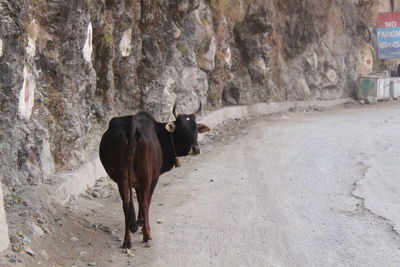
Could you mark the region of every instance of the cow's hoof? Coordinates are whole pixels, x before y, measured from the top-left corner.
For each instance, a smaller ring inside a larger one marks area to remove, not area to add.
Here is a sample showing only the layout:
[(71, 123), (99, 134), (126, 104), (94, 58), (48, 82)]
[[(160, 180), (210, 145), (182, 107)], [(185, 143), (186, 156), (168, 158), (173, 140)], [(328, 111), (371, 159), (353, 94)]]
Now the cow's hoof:
[(139, 219), (138, 217), (137, 224), (139, 226), (144, 226), (144, 220), (143, 219)]
[(139, 228), (137, 223), (131, 223), (130, 225), (130, 229), (131, 233), (135, 233), (138, 229)]
[(131, 248), (132, 246), (130, 241), (126, 242), (124, 242), (122, 246), (122, 248), (127, 249), (127, 248)]
[(150, 240), (144, 242), (145, 246), (145, 247), (149, 248), (153, 246), (153, 242)]

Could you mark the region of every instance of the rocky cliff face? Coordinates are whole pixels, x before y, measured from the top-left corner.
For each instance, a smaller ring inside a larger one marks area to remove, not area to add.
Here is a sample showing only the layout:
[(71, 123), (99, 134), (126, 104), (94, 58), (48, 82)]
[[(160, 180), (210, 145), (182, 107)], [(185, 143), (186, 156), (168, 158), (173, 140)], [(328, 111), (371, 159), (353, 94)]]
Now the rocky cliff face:
[(339, 98), (352, 95), (358, 73), (372, 70), (371, 48), (359, 30), (360, 25), (370, 26), (371, 21), (365, 21), (366, 15), (374, 5), (374, 1), (336, 0), (172, 0), (69, 0), (0, 0), (0, 98), (1, 122), (0, 141), (1, 179), (6, 185), (43, 183), (55, 172), (77, 167), (97, 146), (111, 116), (133, 113), (141, 109), (151, 111), (158, 120), (169, 120), (172, 104), (179, 101), (179, 112), (193, 112), (199, 101), (213, 107), (259, 102)]

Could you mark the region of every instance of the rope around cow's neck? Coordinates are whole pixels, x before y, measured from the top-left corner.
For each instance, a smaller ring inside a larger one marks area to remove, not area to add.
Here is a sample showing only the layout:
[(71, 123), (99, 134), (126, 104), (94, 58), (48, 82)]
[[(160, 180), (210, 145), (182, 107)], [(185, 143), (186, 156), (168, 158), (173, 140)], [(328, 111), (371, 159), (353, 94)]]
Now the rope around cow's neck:
[(175, 164), (174, 164), (176, 168), (180, 167), (181, 166), (181, 162), (177, 155), (177, 154), (174, 143), (173, 138), (172, 131), (170, 134), (172, 146), (174, 152), (175, 160)]

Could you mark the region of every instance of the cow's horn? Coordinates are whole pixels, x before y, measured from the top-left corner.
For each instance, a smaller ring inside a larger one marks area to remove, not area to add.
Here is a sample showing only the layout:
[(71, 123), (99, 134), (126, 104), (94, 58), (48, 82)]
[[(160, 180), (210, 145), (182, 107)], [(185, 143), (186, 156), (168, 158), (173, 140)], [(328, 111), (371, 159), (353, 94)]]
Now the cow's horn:
[(175, 118), (175, 120), (178, 116), (178, 114), (176, 112), (176, 102), (173, 107), (173, 108), (172, 112)]
[(202, 109), (202, 103), (203, 102), (199, 101), (199, 106), (198, 110), (194, 113), (196, 116), (199, 115), (201, 115)]

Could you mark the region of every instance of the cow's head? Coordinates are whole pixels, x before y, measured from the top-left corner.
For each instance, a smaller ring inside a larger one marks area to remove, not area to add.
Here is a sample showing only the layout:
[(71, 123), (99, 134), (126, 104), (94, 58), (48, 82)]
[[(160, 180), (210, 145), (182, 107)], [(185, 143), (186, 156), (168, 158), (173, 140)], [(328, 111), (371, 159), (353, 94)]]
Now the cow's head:
[(185, 156), (192, 152), (192, 154), (200, 154), (200, 148), (198, 144), (198, 133), (205, 133), (211, 130), (207, 125), (200, 123), (196, 123), (196, 115), (201, 113), (202, 106), (201, 101), (199, 107), (195, 113), (191, 114), (176, 114), (176, 103), (173, 107), (173, 114), (175, 118), (175, 121), (169, 122), (166, 125), (166, 130), (173, 134), (174, 145), (176, 149), (177, 156)]

